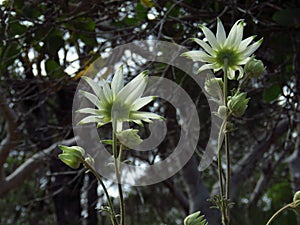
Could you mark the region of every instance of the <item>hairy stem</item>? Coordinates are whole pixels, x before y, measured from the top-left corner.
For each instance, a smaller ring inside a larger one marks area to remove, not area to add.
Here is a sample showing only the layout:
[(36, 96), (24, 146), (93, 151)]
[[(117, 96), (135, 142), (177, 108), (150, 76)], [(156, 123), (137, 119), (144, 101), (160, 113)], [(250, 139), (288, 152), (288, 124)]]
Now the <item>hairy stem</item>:
[(102, 179), (100, 174), (96, 171), (94, 167), (84, 160), (83, 159), (83, 164), (89, 171), (93, 173), (93, 174), (99, 182), (101, 186), (104, 191), (104, 193), (107, 199), (111, 214), (110, 216), (112, 224), (114, 225), (118, 225), (119, 224), (116, 218), (116, 216), (111, 199), (109, 195), (106, 187)]
[(285, 206), (280, 209), (275, 213), (273, 215), (268, 221), (266, 225), (270, 225), (273, 220), (282, 212), (285, 210), (290, 208), (291, 206), (291, 204), (289, 204)]
[[(229, 210), (227, 201), (229, 200), (230, 194), (230, 168), (230, 158), (229, 141), (228, 132), (226, 131), (227, 127), (227, 122), (228, 118), (227, 114), (223, 122), (225, 125), (223, 128), (222, 132), (224, 132), (225, 151), (226, 157), (226, 167), (225, 192), (226, 205), (225, 206), (225, 220), (224, 225), (227, 224), (229, 224)], [(228, 80), (227, 76), (228, 70), (228, 61), (226, 58), (224, 61), (224, 85), (223, 89), (224, 101), (224, 106), (228, 107), (227, 106), (228, 84)]]
[(118, 189), (120, 206), (120, 225), (125, 225), (125, 206), (124, 202), (123, 191), (121, 181), (121, 171), (120, 164), (122, 156), (122, 145), (120, 146), (120, 150), (118, 154), (117, 149), (117, 140), (115, 132), (113, 130), (113, 145), (112, 147), (114, 158), (115, 172), (118, 185)]

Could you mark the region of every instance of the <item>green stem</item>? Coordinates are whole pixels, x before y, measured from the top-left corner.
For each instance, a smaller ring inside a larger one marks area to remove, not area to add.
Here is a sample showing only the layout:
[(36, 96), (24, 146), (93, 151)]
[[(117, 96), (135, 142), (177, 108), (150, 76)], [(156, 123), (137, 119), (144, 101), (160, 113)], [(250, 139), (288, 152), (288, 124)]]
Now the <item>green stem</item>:
[(291, 207), (291, 204), (289, 204), (285, 206), (280, 209), (275, 213), (273, 215), (269, 220), (266, 225), (270, 225), (273, 220), (282, 212), (287, 209)]
[[(225, 144), (226, 164), (226, 173), (225, 186), (226, 184), (225, 191), (226, 204), (225, 209), (225, 220), (224, 224), (229, 224), (229, 210), (227, 201), (229, 200), (230, 196), (230, 174), (231, 170), (230, 165), (230, 160), (229, 141), (228, 132), (226, 131), (227, 125), (228, 116), (226, 116), (224, 120), (224, 122), (225, 126), (223, 127), (224, 137)], [(228, 79), (227, 75), (228, 71), (228, 61), (226, 58), (224, 61), (224, 83), (223, 92), (224, 98), (224, 105), (227, 107), (228, 84)]]
[(110, 217), (113, 225), (117, 225), (119, 224), (116, 218), (116, 216), (111, 199), (109, 195), (106, 187), (100, 175), (95, 169), (95, 168), (84, 160), (82, 162), (85, 167), (91, 172), (93, 173), (93, 174), (99, 182), (102, 187), (102, 188), (107, 199), (108, 203), (111, 213)]
[(222, 145), (221, 140), (222, 132), (224, 123), (222, 123), (219, 134), (218, 141), (218, 177), (220, 184), (220, 195), (222, 199), (224, 195), (224, 193), (223, 178), (222, 173), (223, 175), (222, 168), (222, 160), (221, 149)]
[(114, 158), (115, 172), (118, 185), (119, 198), (120, 206), (120, 225), (125, 225), (125, 207), (123, 193), (121, 181), (121, 170), (120, 166), (122, 154), (122, 145), (120, 145), (120, 150), (118, 154), (117, 149), (117, 141), (116, 134), (113, 129), (113, 145), (112, 147)]

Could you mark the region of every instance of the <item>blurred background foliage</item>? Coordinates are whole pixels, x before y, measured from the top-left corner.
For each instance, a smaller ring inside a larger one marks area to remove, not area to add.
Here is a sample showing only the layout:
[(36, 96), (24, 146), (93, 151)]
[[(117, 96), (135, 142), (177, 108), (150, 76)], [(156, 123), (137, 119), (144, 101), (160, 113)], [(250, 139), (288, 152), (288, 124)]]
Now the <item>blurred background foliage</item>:
[[(67, 140), (72, 144), (72, 100), (80, 77), (88, 71), (89, 65), (97, 59), (105, 60), (106, 53), (115, 47), (138, 40), (162, 40), (185, 46), (190, 49), (199, 49), (189, 38), (193, 37), (204, 38), (197, 24), (203, 24), (216, 31), (216, 17), (221, 19), (228, 30), (236, 20), (243, 18), (246, 24), (244, 36), (256, 35), (264, 38), (263, 44), (255, 55), (265, 63), (267, 70), (259, 79), (249, 81), (244, 87), (251, 99), (245, 118), (232, 120), (236, 128), (231, 134), (233, 172), (232, 177), (232, 199), (235, 203), (232, 209), (232, 224), (264, 224), (273, 212), (292, 200), (293, 193), (300, 188), (300, 72), (299, 65), (300, 33), (300, 5), (298, 0), (275, 1), (245, 0), (202, 0), (123, 1), (115, 0), (45, 0), (7, 0), (1, 2), (0, 9), (0, 197), (0, 225), (27, 225), (108, 224), (108, 218), (94, 209), (106, 201), (92, 176), (83, 173), (82, 168), (77, 171), (69, 170), (57, 158), (58, 150), (55, 146), (58, 141)], [(197, 170), (199, 158), (207, 142), (210, 128), (210, 117), (207, 100), (197, 85), (181, 71), (159, 63), (148, 65), (143, 62), (135, 62), (134, 66), (127, 65), (128, 79), (145, 68), (151, 70), (151, 75), (164, 76), (182, 85), (197, 105), (201, 122), (201, 133), (197, 153), (179, 173), (164, 182), (146, 187), (126, 187), (127, 224), (182, 224), (183, 218), (189, 213), (200, 210), (206, 215), (210, 225), (219, 224), (219, 215), (207, 200), (217, 193), (217, 176), (215, 163), (202, 173)], [(167, 118), (168, 136), (158, 149), (149, 153), (131, 155), (139, 160), (148, 163), (155, 157), (165, 158), (176, 145), (180, 126), (175, 109), (167, 102), (157, 101), (158, 107), (151, 106)], [(293, 225), (297, 223), (296, 215), (288, 212), (282, 215), (274, 224)], [(114, 185), (107, 181), (113, 193)]]

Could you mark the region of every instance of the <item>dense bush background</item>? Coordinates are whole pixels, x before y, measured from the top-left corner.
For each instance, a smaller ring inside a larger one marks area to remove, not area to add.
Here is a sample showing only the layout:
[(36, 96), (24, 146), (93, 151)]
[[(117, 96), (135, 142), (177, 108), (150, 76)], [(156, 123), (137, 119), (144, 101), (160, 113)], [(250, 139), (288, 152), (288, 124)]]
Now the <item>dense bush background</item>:
[[(187, 39), (191, 37), (204, 38), (197, 24), (204, 23), (215, 32), (217, 16), (221, 19), (228, 30), (235, 21), (242, 18), (246, 23), (244, 36), (256, 35), (265, 39), (256, 54), (257, 58), (263, 60), (267, 68), (266, 73), (258, 79), (249, 81), (245, 88), (251, 98), (249, 109), (243, 119), (233, 120), (237, 128), (231, 136), (233, 170), (232, 179), (232, 199), (235, 203), (232, 209), (232, 224), (264, 224), (274, 211), (292, 200), (293, 192), (300, 189), (300, 71), (299, 66), (300, 33), (300, 6), (298, 0), (276, 1), (249, 1), (233, 0), (223, 1), (169, 0), (155, 1), (151, 9), (148, 1), (92, 0), (88, 1), (78, 0), (48, 1), (32, 0), (6, 0), (0, 7), (0, 194), (0, 224), (27, 225), (108, 224), (108, 219), (94, 209), (97, 204), (105, 204), (105, 200), (94, 179), (80, 169), (76, 171), (66, 168), (57, 158), (57, 142), (67, 140), (68, 144), (73, 143), (71, 116), (73, 96), (80, 77), (97, 57), (106, 57), (103, 53), (117, 46), (137, 40), (154, 39), (167, 41), (183, 45), (191, 49), (199, 47)], [(217, 210), (209, 208), (211, 204), (206, 200), (216, 193), (217, 176), (215, 164), (201, 174), (197, 169), (199, 157), (196, 153), (186, 166), (177, 174), (164, 182), (152, 186), (127, 188), (126, 193), (128, 224), (182, 224), (182, 219), (189, 213), (200, 209), (206, 216), (210, 225), (220, 224)], [(180, 71), (158, 64), (149, 65), (137, 64), (132, 72), (149, 68), (152, 75), (164, 76), (181, 84), (198, 105), (201, 122), (201, 133), (198, 152), (205, 147), (210, 126), (206, 99), (197, 86)], [(135, 155), (141, 160), (151, 163), (149, 159), (155, 155), (166, 157), (176, 144), (179, 127), (175, 110), (169, 104), (160, 102), (159, 109), (168, 120), (168, 136), (158, 150), (147, 155)], [(275, 224), (296, 225), (296, 217), (292, 212), (283, 214)]]

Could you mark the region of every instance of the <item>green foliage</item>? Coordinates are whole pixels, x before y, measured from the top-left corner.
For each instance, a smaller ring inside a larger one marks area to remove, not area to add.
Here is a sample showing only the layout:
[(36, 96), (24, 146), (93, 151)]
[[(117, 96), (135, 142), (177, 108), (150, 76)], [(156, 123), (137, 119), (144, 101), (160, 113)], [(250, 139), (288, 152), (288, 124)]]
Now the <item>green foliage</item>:
[(277, 84), (275, 84), (271, 86), (266, 88), (265, 89), (263, 93), (263, 100), (268, 103), (269, 103), (278, 98), (282, 91), (281, 92), (281, 87)]

